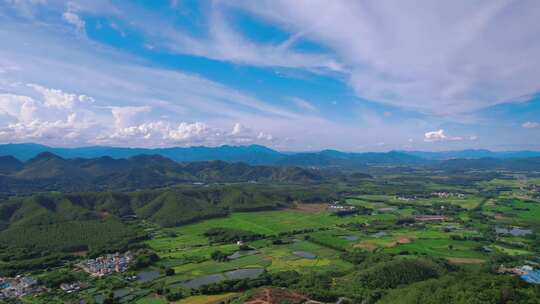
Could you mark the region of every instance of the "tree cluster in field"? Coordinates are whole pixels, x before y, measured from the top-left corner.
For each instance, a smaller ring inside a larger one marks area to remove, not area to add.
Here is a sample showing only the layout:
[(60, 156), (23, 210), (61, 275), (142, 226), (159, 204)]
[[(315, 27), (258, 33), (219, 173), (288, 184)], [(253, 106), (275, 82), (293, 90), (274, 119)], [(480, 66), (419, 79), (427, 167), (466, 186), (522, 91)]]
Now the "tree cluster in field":
[(211, 252), (211, 259), (215, 261), (221, 262), (225, 262), (229, 260), (229, 254), (223, 252), (218, 250)]
[(255, 233), (243, 230), (231, 228), (211, 228), (203, 234), (208, 238), (210, 243), (235, 243), (239, 241), (242, 242), (252, 241), (264, 238), (265, 235)]

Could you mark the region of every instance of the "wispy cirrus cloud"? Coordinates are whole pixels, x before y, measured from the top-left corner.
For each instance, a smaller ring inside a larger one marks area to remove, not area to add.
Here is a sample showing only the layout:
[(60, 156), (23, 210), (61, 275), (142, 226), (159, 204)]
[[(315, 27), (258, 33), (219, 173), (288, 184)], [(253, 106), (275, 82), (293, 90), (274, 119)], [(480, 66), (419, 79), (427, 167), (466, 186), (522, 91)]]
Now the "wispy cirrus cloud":
[(540, 76), (535, 71), (540, 70), (540, 62), (530, 60), (540, 49), (540, 40), (532, 38), (539, 34), (534, 22), (540, 18), (540, 4), (533, 1), (496, 1), (484, 2), (454, 1), (447, 3), (428, 1), (405, 2), (401, 1), (370, 2), (333, 1), (232, 1), (235, 6), (292, 32), (299, 32), (333, 50), (336, 57), (350, 72), (349, 83), (358, 96), (379, 102), (431, 113), (448, 115), (472, 111), (500, 103), (511, 102), (539, 91)]

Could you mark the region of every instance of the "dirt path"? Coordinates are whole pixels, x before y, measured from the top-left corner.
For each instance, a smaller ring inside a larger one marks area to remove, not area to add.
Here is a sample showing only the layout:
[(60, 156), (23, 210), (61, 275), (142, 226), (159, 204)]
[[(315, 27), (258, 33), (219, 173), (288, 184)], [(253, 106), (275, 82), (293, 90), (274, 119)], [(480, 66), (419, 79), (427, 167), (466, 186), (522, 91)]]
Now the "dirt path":
[(301, 211), (306, 213), (315, 214), (323, 212), (328, 209), (328, 204), (326, 203), (297, 203), (294, 208), (293, 210)]
[(243, 303), (248, 304), (272, 304), (289, 303), (298, 304), (306, 302), (309, 299), (302, 295), (286, 290), (274, 288), (263, 288), (258, 291), (249, 299)]

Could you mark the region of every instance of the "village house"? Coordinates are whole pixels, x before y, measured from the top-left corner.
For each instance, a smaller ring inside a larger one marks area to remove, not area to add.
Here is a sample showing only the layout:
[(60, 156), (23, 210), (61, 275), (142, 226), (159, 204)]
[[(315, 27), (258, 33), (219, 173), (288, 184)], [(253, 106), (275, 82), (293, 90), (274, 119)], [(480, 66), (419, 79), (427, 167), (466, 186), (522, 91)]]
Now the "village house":
[(86, 260), (76, 265), (92, 276), (96, 277), (100, 277), (108, 275), (115, 272), (125, 272), (129, 267), (133, 260), (133, 255), (129, 251), (121, 255), (120, 253), (110, 254), (93, 259)]
[(22, 276), (20, 275), (13, 278), (0, 278), (0, 299), (12, 299), (27, 295), (36, 293), (41, 291), (41, 288), (37, 285), (37, 281), (31, 277), (27, 276)]
[(63, 283), (60, 285), (60, 289), (67, 293), (72, 293), (80, 290), (81, 288), (81, 286), (79, 282), (75, 282), (71, 283)]

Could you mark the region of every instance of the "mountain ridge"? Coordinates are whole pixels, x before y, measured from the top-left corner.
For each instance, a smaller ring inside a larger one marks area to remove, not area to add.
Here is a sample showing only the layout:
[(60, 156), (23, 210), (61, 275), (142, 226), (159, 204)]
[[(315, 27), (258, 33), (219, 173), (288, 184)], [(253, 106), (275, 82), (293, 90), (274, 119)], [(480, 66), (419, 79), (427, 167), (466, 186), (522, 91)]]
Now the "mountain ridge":
[(94, 158), (63, 158), (49, 152), (43, 152), (23, 163), (13, 157), (0, 157), (0, 192), (7, 193), (45, 191), (91, 191), (117, 189), (128, 190), (161, 187), (182, 183), (195, 183), (248, 182), (252, 181), (300, 183), (321, 181), (322, 176), (320, 171), (306, 168), (253, 165), (240, 162), (227, 162), (219, 160), (194, 162), (177, 162), (160, 155), (137, 155), (124, 159), (116, 159), (105, 156)]
[(26, 161), (45, 151), (64, 158), (94, 158), (106, 156), (116, 159), (124, 159), (138, 155), (159, 155), (178, 162), (208, 161), (217, 160), (232, 162), (242, 162), (253, 165), (267, 165), (332, 166), (352, 165), (359, 167), (376, 164), (383, 165), (407, 165), (425, 163), (431, 161), (461, 158), (466, 159), (495, 158), (500, 159), (540, 157), (540, 151), (506, 151), (498, 152), (482, 149), (471, 149), (451, 151), (432, 152), (428, 151), (410, 151), (394, 150), (386, 152), (344, 152), (331, 149), (309, 152), (282, 152), (260, 145), (245, 145), (236, 146), (226, 145), (215, 147), (198, 146), (186, 147), (151, 148), (141, 148), (94, 146), (71, 148), (53, 147), (32, 143), (25, 143), (21, 144), (0, 144), (0, 156), (12, 156), (22, 161)]

